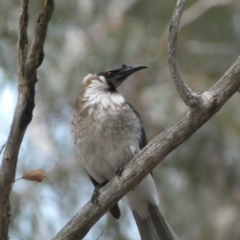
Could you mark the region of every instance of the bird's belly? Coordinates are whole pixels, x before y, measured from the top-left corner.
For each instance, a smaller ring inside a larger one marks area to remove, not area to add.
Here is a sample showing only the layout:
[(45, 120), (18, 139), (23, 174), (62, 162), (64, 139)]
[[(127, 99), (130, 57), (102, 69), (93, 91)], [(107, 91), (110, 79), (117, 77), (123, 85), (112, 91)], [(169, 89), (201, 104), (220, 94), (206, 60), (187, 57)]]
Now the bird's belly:
[(86, 162), (84, 157), (83, 160), (85, 167), (87, 171), (97, 182), (101, 183), (106, 181), (109, 180), (114, 177), (116, 171), (114, 169), (107, 161), (100, 158), (96, 159), (94, 156), (94, 159), (90, 156), (88, 160)]
[(116, 175), (116, 171), (122, 166), (128, 162), (132, 159), (134, 155), (132, 151), (133, 147), (131, 146), (135, 145), (135, 148), (139, 148), (137, 138), (135, 142), (133, 138), (129, 136), (132, 134), (124, 132), (124, 130), (119, 128), (115, 126), (111, 126), (108, 124), (101, 124), (96, 122), (93, 127), (87, 130), (77, 142), (77, 149), (85, 167), (87, 171), (94, 179), (100, 183), (112, 179)]

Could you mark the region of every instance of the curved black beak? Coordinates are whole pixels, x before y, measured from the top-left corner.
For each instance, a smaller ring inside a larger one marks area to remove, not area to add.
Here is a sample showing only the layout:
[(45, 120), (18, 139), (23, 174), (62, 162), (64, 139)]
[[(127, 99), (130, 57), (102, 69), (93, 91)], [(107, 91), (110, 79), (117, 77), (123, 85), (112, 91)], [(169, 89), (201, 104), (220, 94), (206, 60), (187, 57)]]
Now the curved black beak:
[(128, 66), (124, 64), (123, 64), (121, 69), (119, 71), (116, 76), (119, 79), (117, 80), (122, 80), (126, 79), (129, 76), (135, 72), (149, 67), (141, 65), (132, 66)]
[(149, 67), (141, 65), (129, 66), (128, 66), (124, 64), (120, 67), (121, 68), (113, 69), (109, 70), (105, 72), (101, 72), (96, 75), (100, 76), (104, 76), (104, 77), (107, 81), (110, 84), (116, 88), (129, 76), (135, 72)]

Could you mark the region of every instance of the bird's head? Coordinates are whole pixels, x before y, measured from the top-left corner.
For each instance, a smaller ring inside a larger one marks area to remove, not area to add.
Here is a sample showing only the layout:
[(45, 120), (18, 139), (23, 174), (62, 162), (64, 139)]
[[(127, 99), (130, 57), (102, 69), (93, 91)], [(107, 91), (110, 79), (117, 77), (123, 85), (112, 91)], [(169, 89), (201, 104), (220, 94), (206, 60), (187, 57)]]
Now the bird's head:
[(124, 64), (119, 68), (113, 69), (105, 71), (103, 71), (97, 74), (97, 75), (99, 78), (99, 79), (107, 82), (110, 88), (110, 89), (114, 90), (129, 76), (135, 72), (144, 69), (148, 67), (146, 66), (139, 65), (133, 66), (128, 66)]
[(123, 63), (122, 67), (114, 69), (101, 72), (97, 74), (89, 74), (83, 79), (82, 84), (82, 89), (78, 99), (79, 106), (81, 105), (80, 103), (84, 102), (84, 108), (95, 105), (100, 105), (104, 108), (112, 107), (123, 104), (125, 100), (122, 95), (117, 92), (116, 89), (126, 78), (135, 72), (148, 67), (140, 65), (136, 66), (127, 66)]

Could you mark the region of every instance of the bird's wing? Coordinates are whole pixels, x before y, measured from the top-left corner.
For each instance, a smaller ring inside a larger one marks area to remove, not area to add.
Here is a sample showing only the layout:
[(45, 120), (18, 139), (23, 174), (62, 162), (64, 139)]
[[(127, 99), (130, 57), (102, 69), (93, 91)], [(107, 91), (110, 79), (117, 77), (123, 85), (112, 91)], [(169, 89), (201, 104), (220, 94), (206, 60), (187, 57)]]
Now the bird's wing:
[(141, 150), (143, 148), (147, 145), (147, 141), (145, 132), (144, 127), (143, 127), (141, 118), (136, 109), (129, 103), (128, 104), (136, 115), (137, 115), (140, 121), (142, 126), (141, 127), (141, 138), (139, 142), (139, 146)]
[[(132, 211), (142, 239), (143, 240), (153, 240), (151, 239), (158, 240), (179, 240), (179, 239), (172, 229), (171, 227), (163, 217), (158, 206), (155, 205), (148, 201), (144, 203), (148, 204), (147, 208), (149, 209), (149, 216), (146, 218), (142, 219), (139, 215), (138, 211), (134, 210)], [(147, 141), (145, 132), (143, 127), (142, 125), (141, 132), (141, 138), (139, 142), (139, 146), (141, 150), (143, 148), (147, 145)], [(135, 198), (130, 195), (137, 194), (135, 193), (137, 192), (133, 193), (130, 192), (125, 199), (131, 204), (131, 199)], [(128, 103), (131, 108), (132, 108), (133, 112), (137, 115), (140, 120), (141, 124), (142, 124), (140, 116), (136, 110), (132, 105)], [(140, 184), (140, 185), (144, 183), (148, 177), (146, 177)], [(137, 200), (133, 202), (135, 206), (139, 197), (137, 195)], [(135, 189), (139, 188), (137, 186)], [(145, 196), (149, 194), (144, 194)], [(152, 171), (151, 174), (152, 176)]]

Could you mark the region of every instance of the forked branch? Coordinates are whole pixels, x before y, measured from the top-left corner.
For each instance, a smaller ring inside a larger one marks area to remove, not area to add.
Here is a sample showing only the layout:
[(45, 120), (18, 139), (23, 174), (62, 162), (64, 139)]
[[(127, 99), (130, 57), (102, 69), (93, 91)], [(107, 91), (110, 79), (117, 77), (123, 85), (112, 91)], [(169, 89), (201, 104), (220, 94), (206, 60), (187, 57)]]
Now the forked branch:
[(15, 178), (15, 175), (19, 151), (26, 129), (32, 118), (32, 114), (34, 106), (35, 89), (35, 85), (37, 81), (37, 68), (40, 66), (43, 59), (43, 47), (46, 36), (48, 24), (53, 12), (54, 4), (53, 0), (43, 0), (41, 9), (38, 18), (34, 38), (31, 44), (30, 50), (28, 52), (28, 39), (27, 35), (28, 19), (28, 0), (21, 0), (21, 11), (19, 23), (18, 52), (18, 99), (9, 135), (6, 144), (0, 171), (0, 239), (4, 240), (8, 239), (8, 232), (11, 214), (10, 202), (9, 201), (12, 184)]

